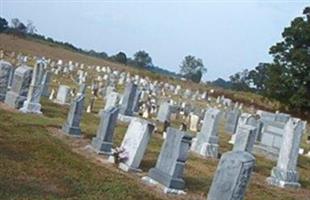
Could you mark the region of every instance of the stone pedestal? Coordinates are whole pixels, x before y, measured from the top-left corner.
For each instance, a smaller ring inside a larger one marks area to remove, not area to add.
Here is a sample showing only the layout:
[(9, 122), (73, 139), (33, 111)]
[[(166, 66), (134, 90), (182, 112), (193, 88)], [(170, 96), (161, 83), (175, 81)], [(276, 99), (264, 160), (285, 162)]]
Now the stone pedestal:
[(268, 184), (283, 188), (288, 187), (296, 188), (300, 187), (299, 181), (299, 177), (297, 169), (297, 163), (298, 157), (299, 147), (303, 133), (305, 128), (305, 124), (299, 119), (295, 118), (291, 118), (285, 126), (284, 131), (282, 143), (277, 163), (277, 166), (273, 168), (271, 172), (271, 176), (266, 179)]

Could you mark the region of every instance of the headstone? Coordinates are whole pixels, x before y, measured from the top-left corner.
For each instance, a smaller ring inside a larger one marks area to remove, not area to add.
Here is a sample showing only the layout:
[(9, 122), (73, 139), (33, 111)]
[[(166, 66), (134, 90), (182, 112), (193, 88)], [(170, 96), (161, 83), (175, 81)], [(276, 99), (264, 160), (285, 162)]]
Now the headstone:
[(210, 188), (208, 194), (207, 200), (240, 200), (244, 199), (245, 192), (251, 176), (251, 174), (255, 164), (255, 159), (253, 155), (247, 152), (243, 151), (232, 151), (223, 154), (219, 163), (216, 171)]
[(139, 103), (141, 95), (141, 91), (139, 90), (137, 90), (134, 100), (133, 105), (133, 112), (137, 113), (138, 111), (139, 113)]
[(97, 153), (107, 154), (110, 155), (111, 153), (114, 130), (116, 125), (118, 112), (119, 112), (119, 109), (115, 107), (109, 107), (109, 108), (102, 112), (101, 114), (101, 118), (99, 126), (96, 137), (93, 138), (91, 144)]
[(193, 139), (193, 144), (191, 148), (191, 150), (203, 156), (207, 157), (218, 158), (218, 147), (219, 149), (218, 140), (218, 132), (220, 119), (221, 115), (221, 111), (217, 109), (213, 108), (210, 108), (207, 112), (206, 111), (201, 130), (195, 139)]
[(163, 122), (168, 121), (170, 122), (170, 117), (172, 112), (171, 111), (171, 105), (167, 102), (162, 102), (160, 105), (159, 110), (157, 116), (157, 120), (163, 123)]
[(32, 68), (29, 67), (25, 65), (18, 67), (15, 71), (11, 89), (6, 95), (5, 99), (5, 103), (11, 107), (19, 109), (21, 106), (22, 108), (23, 103), (27, 98), (27, 96), (29, 88), (31, 81), (32, 72)]
[(49, 89), (52, 73), (50, 71), (46, 71), (43, 77), (42, 83), (43, 81), (43, 87), (42, 96), (47, 97), (51, 96), (50, 95), (50, 93)]
[(56, 103), (60, 104), (64, 105), (62, 104), (66, 104), (68, 103), (68, 99), (70, 90), (70, 87), (65, 85), (60, 85), (58, 89), (55, 101)]
[(120, 110), (120, 114), (124, 115), (131, 116), (133, 115), (133, 111), (134, 101), (136, 95), (137, 89), (137, 85), (136, 85), (133, 83), (128, 83), (126, 86), (123, 96), (122, 102)]
[(188, 151), (191, 144), (192, 136), (187, 133), (174, 128), (168, 128), (167, 133), (167, 137), (163, 144), (155, 167), (149, 170), (148, 177), (164, 186), (167, 193), (170, 190), (183, 190), (185, 187), (185, 182), (183, 179), (183, 173), (185, 165), (188, 155)]
[(1, 60), (0, 61), (0, 101), (4, 102), (6, 94), (9, 86), (9, 82), (10, 74), (13, 68), (11, 64), (8, 62)]
[(118, 106), (118, 105), (120, 98), (118, 93), (116, 92), (111, 92), (106, 98), (106, 103), (104, 109), (105, 110), (106, 110), (111, 107), (115, 107)]
[(83, 111), (85, 95), (81, 95), (79, 96), (78, 96), (72, 100), (70, 108), (68, 115), (67, 120), (63, 126), (62, 130), (66, 133), (70, 135), (70, 136), (79, 137), (81, 136), (80, 123)]
[(121, 148), (125, 151), (128, 156), (126, 160), (125, 161), (120, 163), (119, 167), (123, 170), (126, 171), (140, 171), (139, 166), (144, 154), (148, 144), (151, 135), (154, 129), (154, 125), (150, 123), (150, 122), (143, 119), (137, 118), (133, 118), (130, 123), (127, 130), (121, 145)]
[(277, 163), (277, 166), (273, 168), (271, 172), (271, 176), (266, 179), (268, 183), (275, 186), (284, 188), (289, 187), (296, 188), (300, 187), (299, 178), (299, 174), (297, 170), (297, 163), (298, 157), (299, 147), (304, 130), (304, 126), (303, 122), (299, 119), (295, 118), (291, 118), (286, 125), (284, 129), (284, 133)]
[(227, 120), (225, 126), (225, 130), (227, 133), (234, 134), (236, 131), (238, 120), (241, 113), (240, 110), (236, 109), (232, 110), (227, 112)]
[(41, 114), (41, 107), (40, 100), (43, 88), (42, 80), (44, 75), (44, 68), (45, 62), (43, 61), (39, 61), (35, 64), (34, 69), (32, 74), (32, 78), (26, 101), (24, 101), (23, 106), (24, 107), (20, 108), (20, 111), (27, 113), (34, 113)]
[(255, 127), (248, 125), (247, 125), (244, 124), (239, 127), (238, 126), (238, 130), (236, 134), (236, 140), (233, 149), (233, 151), (246, 151), (250, 153), (251, 153), (254, 146), (255, 141), (256, 137), (256, 127)]
[(191, 114), (190, 117), (190, 131), (197, 132), (198, 130), (199, 118), (200, 117), (194, 114)]

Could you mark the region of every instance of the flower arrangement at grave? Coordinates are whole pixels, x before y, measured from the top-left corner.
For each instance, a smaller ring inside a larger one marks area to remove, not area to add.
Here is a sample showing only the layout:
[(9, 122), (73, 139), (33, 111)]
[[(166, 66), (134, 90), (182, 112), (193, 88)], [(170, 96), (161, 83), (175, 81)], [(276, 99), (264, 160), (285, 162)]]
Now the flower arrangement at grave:
[(112, 149), (112, 155), (114, 158), (115, 165), (116, 164), (120, 164), (118, 163), (123, 162), (129, 159), (128, 158), (129, 155), (127, 151), (124, 151), (126, 150), (122, 147), (118, 147), (114, 149)]

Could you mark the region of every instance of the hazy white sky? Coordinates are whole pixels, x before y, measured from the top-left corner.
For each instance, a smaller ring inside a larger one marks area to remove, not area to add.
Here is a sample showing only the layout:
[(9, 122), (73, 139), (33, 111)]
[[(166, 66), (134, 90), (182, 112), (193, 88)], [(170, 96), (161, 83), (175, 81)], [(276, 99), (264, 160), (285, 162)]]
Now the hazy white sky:
[(208, 70), (205, 80), (213, 80), (219, 77), (226, 79), (231, 75), (246, 68), (254, 68), (259, 62), (270, 61), (268, 50), (270, 46), (279, 41), (284, 27), (288, 26), (293, 18), (301, 15), (304, 8), (308, 5), (310, 1), (296, 0), (289, 1), (261, 0), (243, 0), (183, 1), (179, 0), (171, 1), (145, 1), (133, 1), (65, 0), (0, 0), (0, 15), (8, 20), (17, 17), (26, 23), (28, 19), (33, 21), (39, 33), (63, 41), (67, 41), (84, 49), (93, 49), (97, 51), (104, 51), (111, 55), (123, 50), (129, 57), (139, 50), (146, 50), (151, 55), (154, 64), (172, 71), (178, 71), (180, 63), (184, 56), (190, 54), (203, 59), (204, 63)]

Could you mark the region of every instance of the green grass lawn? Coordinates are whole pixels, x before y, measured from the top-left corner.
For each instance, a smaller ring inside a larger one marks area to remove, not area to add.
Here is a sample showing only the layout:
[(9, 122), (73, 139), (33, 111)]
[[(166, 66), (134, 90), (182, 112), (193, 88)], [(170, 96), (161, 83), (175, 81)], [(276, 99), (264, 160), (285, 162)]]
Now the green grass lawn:
[[(205, 199), (211, 183), (218, 161), (209, 159), (203, 159), (191, 154), (186, 166), (184, 176), (187, 195), (178, 197), (164, 194), (159, 191), (145, 185), (141, 181), (141, 176), (145, 175), (150, 168), (154, 166), (163, 141), (159, 134), (153, 134), (140, 168), (145, 172), (141, 175), (137, 175), (125, 173), (111, 165), (99, 164), (72, 150), (68, 142), (53, 136), (47, 129), (54, 128), (60, 128), (67, 116), (68, 107), (59, 106), (43, 98), (42, 105), (44, 115), (41, 116), (10, 112), (0, 108), (0, 199), (106, 199), (110, 200), (119, 199)], [(310, 199), (310, 158), (300, 157), (298, 165), (302, 187), (298, 190), (286, 190), (267, 186), (264, 179), (270, 175), (270, 170), (276, 163), (256, 155), (257, 160), (251, 182), (246, 194), (246, 199), (251, 200), (299, 199), (304, 200)], [(95, 135), (99, 120), (95, 113), (84, 113), (81, 124), (84, 140), (89, 140)], [(220, 151), (224, 152), (233, 148), (227, 142), (231, 136), (224, 133), (222, 123), (220, 131)], [(126, 124), (119, 123), (116, 128), (114, 140), (115, 146), (119, 146), (127, 127)]]

